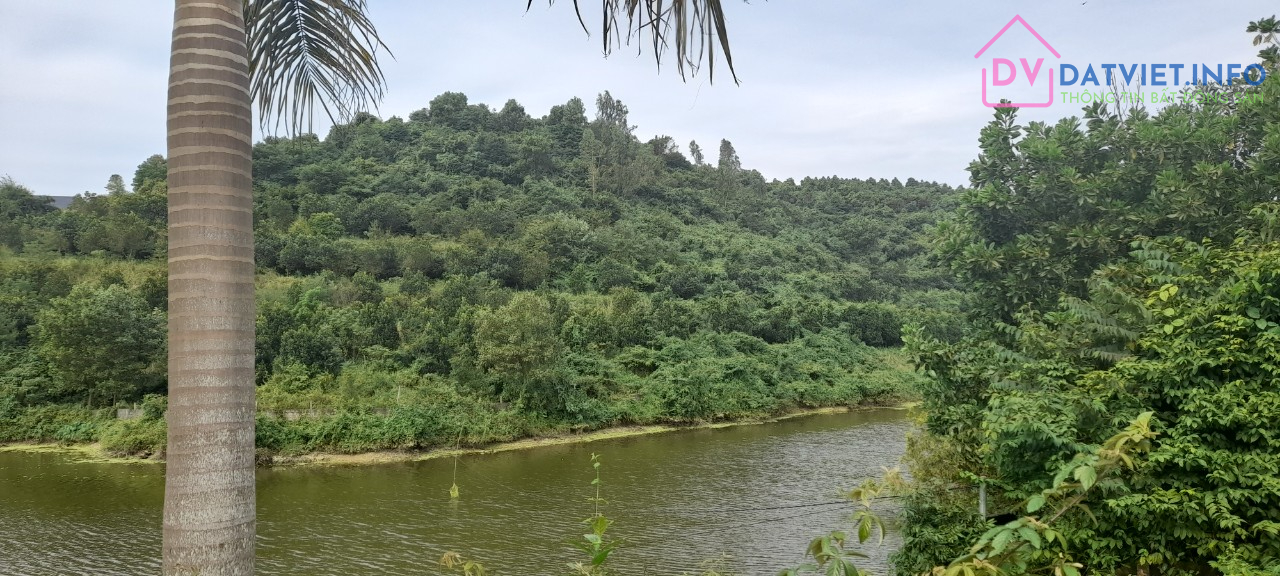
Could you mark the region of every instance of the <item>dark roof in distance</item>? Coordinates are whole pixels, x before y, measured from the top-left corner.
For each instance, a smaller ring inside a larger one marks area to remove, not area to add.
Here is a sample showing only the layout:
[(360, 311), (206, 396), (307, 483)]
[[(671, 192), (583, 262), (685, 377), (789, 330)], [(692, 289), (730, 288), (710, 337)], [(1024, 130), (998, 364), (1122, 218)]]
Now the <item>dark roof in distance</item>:
[(59, 209), (65, 209), (70, 205), (74, 197), (70, 196), (43, 196), (43, 197), (52, 199), (54, 206)]

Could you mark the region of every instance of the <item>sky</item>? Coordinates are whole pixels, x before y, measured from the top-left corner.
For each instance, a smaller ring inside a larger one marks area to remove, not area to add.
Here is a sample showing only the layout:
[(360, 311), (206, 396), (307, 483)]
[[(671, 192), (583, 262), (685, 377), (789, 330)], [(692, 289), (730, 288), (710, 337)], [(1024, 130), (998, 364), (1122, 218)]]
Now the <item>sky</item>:
[[(1058, 76), (1059, 64), (1142, 63), (1251, 63), (1257, 60), (1246, 23), (1278, 12), (1274, 3), (1258, 0), (1208, 1), (1062, 0), (963, 2), (946, 1), (770, 0), (724, 2), (739, 85), (719, 66), (713, 83), (702, 74), (683, 81), (670, 62), (658, 69), (643, 41), (603, 58), (598, 28), (588, 37), (577, 23), (572, 0), (536, 1), (526, 13), (526, 0), (369, 0), (371, 17), (395, 58), (383, 58), (389, 91), (376, 114), (406, 117), (442, 92), (453, 91), (495, 108), (514, 98), (535, 118), (576, 96), (586, 101), (590, 116), (596, 94), (606, 90), (627, 105), (638, 136), (671, 135), (684, 146), (693, 139), (713, 155), (721, 138), (731, 140), (744, 166), (776, 179), (828, 176), (930, 180), (959, 185), (968, 183), (967, 166), (978, 155), (977, 136), (993, 111), (981, 104), (982, 71), (997, 57), (1039, 59)], [(139, 162), (164, 150), (166, 82), (173, 2), (162, 0), (0, 0), (0, 172), (39, 194), (60, 195), (102, 191), (111, 173), (131, 177)], [(1043, 72), (1032, 88), (1021, 69), (1015, 83), (991, 93), (1042, 102), (1049, 96)], [(1081, 103), (1062, 103), (1060, 96), (1051, 107), (1021, 109), (1019, 119), (1049, 121), (1081, 115)], [(1021, 15), (1061, 56), (1056, 58), (1023, 27), (1017, 24), (978, 59), (974, 55), (1015, 15)], [(599, 6), (593, 0), (581, 0), (588, 25), (598, 23)], [(328, 123), (316, 122), (316, 133), (327, 134)]]

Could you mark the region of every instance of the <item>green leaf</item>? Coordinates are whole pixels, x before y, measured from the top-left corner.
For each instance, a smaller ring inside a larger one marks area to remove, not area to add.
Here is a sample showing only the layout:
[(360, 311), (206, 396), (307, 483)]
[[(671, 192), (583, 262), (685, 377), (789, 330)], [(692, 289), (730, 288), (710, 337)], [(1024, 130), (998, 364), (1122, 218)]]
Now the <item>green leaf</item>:
[(1004, 529), (1001, 527), (995, 527), (990, 529), (982, 535), (972, 549), (973, 553), (984, 547), (999, 533)]
[(1027, 513), (1034, 513), (1043, 507), (1045, 503), (1045, 496), (1041, 494), (1030, 497), (1026, 507)]
[(1042, 541), (1040, 536), (1035, 529), (1028, 527), (1024, 527), (1019, 529), (1018, 533), (1022, 540), (1027, 542), (1037, 549), (1040, 549), (1042, 545)]
[(1077, 481), (1081, 483), (1083, 489), (1087, 490), (1097, 481), (1097, 473), (1095, 468), (1091, 466), (1081, 466), (1075, 470), (1073, 476)]
[(1001, 554), (1013, 538), (1014, 533), (1010, 530), (1003, 530), (1002, 532), (996, 535), (991, 544), (992, 554)]

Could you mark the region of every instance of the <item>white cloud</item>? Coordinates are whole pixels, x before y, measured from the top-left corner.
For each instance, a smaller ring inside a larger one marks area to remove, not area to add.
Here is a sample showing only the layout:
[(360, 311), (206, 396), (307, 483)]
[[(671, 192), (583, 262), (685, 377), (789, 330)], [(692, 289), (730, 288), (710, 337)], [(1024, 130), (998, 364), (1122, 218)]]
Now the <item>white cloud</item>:
[[(385, 64), (390, 90), (380, 114), (406, 116), (443, 91), (460, 91), (495, 108), (514, 97), (535, 117), (576, 95), (591, 105), (596, 93), (607, 89), (627, 104), (641, 135), (669, 134), (684, 146), (692, 138), (714, 152), (721, 137), (732, 140), (745, 165), (774, 178), (834, 175), (934, 179), (962, 185), (967, 178), (964, 168), (977, 153), (977, 132), (991, 116), (978, 102), (978, 64), (972, 56), (1015, 12), (1024, 17), (1071, 62), (1250, 62), (1255, 52), (1242, 28), (1248, 21), (1274, 13), (1274, 6), (1257, 0), (1223, 3), (1185, 0), (1151, 4), (1102, 0), (1028, 3), (1003, 0), (973, 6), (950, 2), (853, 3), (846, 0), (820, 0), (726, 3), (740, 86), (734, 86), (721, 61), (714, 86), (700, 76), (682, 84), (671, 61), (658, 74), (649, 53), (624, 47), (607, 60), (601, 57), (600, 38), (584, 36), (567, 0), (548, 8), (540, 1), (526, 14), (523, 2), (431, 2), (380, 0), (371, 3), (372, 17), (398, 58)], [(167, 1), (0, 0), (0, 170), (42, 194), (67, 194), (100, 189), (111, 172), (127, 175), (147, 156), (163, 150), (165, 81), (172, 7)], [(1079, 113), (1078, 107), (1058, 106), (1043, 110), (1023, 110), (1021, 118), (1050, 120)], [(587, 25), (595, 25), (594, 2), (585, 1)]]

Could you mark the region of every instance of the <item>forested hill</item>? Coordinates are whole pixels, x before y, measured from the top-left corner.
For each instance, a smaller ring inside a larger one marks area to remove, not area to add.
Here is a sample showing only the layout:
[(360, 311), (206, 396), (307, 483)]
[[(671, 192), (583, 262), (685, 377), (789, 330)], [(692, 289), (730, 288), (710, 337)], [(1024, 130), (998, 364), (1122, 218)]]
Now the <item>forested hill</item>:
[[(534, 119), (513, 99), (497, 111), (448, 92), (405, 120), (364, 115), (332, 129), (327, 137), (269, 138), (255, 147), (256, 254), (259, 267), (258, 365), (260, 410), (323, 409), (310, 425), (271, 420), (260, 426), (260, 443), (335, 449), (429, 445), (444, 438), (488, 439), (529, 433), (532, 427), (702, 420), (859, 401), (901, 392), (907, 375), (891, 366), (897, 356), (868, 346), (897, 346), (903, 323), (920, 323), (942, 338), (953, 336), (959, 299), (948, 272), (928, 262), (924, 229), (956, 205), (957, 191), (946, 185), (906, 180), (819, 178), (780, 182), (743, 167), (730, 142), (680, 145), (667, 136), (639, 140), (623, 104), (606, 93), (597, 98), (593, 121), (577, 97)], [(10, 440), (39, 407), (51, 404), (105, 406), (162, 391), (166, 167), (158, 155), (140, 164), (130, 185), (113, 175), (104, 194), (82, 197), (60, 212), (10, 180), (0, 187), (0, 240), (8, 252), (0, 266), (1, 427), (8, 417)], [(352, 421), (402, 418), (397, 428), (379, 423), (367, 438), (352, 439)], [(326, 436), (312, 429), (324, 424), (344, 429)], [(38, 437), (68, 433), (53, 425)]]

